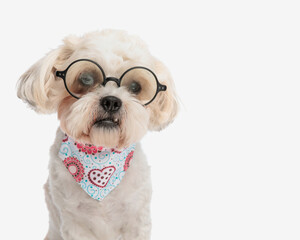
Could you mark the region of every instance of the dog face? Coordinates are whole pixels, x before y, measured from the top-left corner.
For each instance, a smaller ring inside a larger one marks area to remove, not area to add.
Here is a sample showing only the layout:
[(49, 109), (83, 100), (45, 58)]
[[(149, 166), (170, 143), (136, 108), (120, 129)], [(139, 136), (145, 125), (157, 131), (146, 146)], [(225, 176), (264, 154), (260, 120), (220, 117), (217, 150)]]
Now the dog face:
[[(177, 113), (177, 103), (173, 84), (170, 74), (164, 65), (150, 54), (146, 46), (139, 38), (128, 35), (125, 31), (107, 30), (100, 32), (95, 32), (79, 37), (70, 36), (65, 39), (63, 45), (49, 53), (35, 64), (25, 73), (21, 77), (18, 84), (18, 97), (25, 101), (36, 111), (42, 113), (50, 113), (57, 112), (61, 128), (64, 132), (78, 141), (102, 146), (122, 148), (140, 140), (148, 130), (161, 130), (174, 120)], [(156, 76), (159, 82), (167, 87), (167, 91), (159, 91), (152, 102), (145, 106), (146, 101), (151, 99), (157, 88), (156, 81), (148, 81), (150, 72), (143, 69), (137, 69), (127, 72), (122, 79), (122, 75), (126, 70), (136, 66), (142, 66), (150, 69)], [(57, 72), (67, 69), (70, 65), (65, 81), (60, 77), (56, 76)], [(108, 80), (103, 85), (104, 78), (96, 64), (100, 66)], [(73, 64), (80, 59), (89, 59), (94, 63), (83, 61)], [(121, 78), (121, 84), (116, 81)]]

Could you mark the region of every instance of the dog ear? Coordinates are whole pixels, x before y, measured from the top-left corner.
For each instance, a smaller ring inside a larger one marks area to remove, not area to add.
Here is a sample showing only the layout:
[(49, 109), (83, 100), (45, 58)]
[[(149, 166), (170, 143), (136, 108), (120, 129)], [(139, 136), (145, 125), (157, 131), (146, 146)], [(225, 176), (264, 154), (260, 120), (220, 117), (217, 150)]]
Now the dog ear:
[(155, 70), (155, 72), (161, 84), (167, 85), (167, 90), (158, 93), (158, 94), (152, 103), (150, 103), (148, 109), (151, 111), (149, 125), (149, 130), (159, 131), (163, 129), (173, 122), (178, 112), (179, 107), (174, 84), (171, 75), (165, 66), (161, 62), (157, 60)]
[(42, 113), (51, 113), (55, 112), (60, 101), (62, 96), (61, 92), (63, 88), (63, 81), (57, 80), (55, 74), (56, 70), (56, 66), (61, 64), (71, 56), (75, 49), (78, 41), (78, 37), (70, 36), (64, 39), (64, 44), (58, 48), (50, 52), (44, 57), (37, 62), (26, 71), (20, 78), (17, 85), (17, 96), (25, 102), (32, 108), (37, 112)]

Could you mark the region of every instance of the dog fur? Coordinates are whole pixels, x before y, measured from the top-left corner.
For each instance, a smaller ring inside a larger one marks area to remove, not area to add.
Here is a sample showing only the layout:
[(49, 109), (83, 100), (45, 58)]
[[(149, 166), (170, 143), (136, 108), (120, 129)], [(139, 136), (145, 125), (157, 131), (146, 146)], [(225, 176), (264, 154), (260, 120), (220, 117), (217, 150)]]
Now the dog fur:
[[(173, 81), (167, 69), (159, 60), (152, 56), (144, 42), (137, 37), (120, 30), (106, 30), (87, 34), (81, 37), (71, 36), (64, 39), (64, 44), (46, 55), (21, 76), (18, 85), (18, 97), (25, 101), (38, 113), (53, 113), (57, 112), (60, 124), (55, 141), (50, 152), (49, 177), (45, 187), (46, 200), (49, 211), (49, 230), (45, 240), (115, 240), (119, 239), (128, 240), (143, 240), (150, 239), (151, 224), (150, 215), (151, 185), (150, 171), (146, 158), (138, 142), (130, 167), (120, 184), (101, 202), (94, 200), (83, 191), (66, 169), (58, 155), (60, 145), (65, 133), (80, 142), (109, 147), (117, 147), (121, 148), (140, 141), (148, 130), (161, 130), (174, 120), (177, 113), (177, 103)], [(64, 70), (71, 62), (83, 58), (88, 58), (94, 60), (102, 66), (107, 76), (119, 77), (128, 68), (139, 65), (150, 68), (157, 76), (160, 82), (167, 86), (167, 91), (160, 92), (151, 104), (144, 106), (138, 101), (123, 87), (117, 87), (113, 81), (77, 100), (69, 95), (64, 86), (63, 80), (55, 76), (56, 71)], [(104, 116), (105, 114), (99, 103), (100, 99), (108, 95), (117, 97), (122, 100), (122, 107), (117, 115), (121, 122), (117, 129), (106, 129), (93, 127), (94, 114)]]

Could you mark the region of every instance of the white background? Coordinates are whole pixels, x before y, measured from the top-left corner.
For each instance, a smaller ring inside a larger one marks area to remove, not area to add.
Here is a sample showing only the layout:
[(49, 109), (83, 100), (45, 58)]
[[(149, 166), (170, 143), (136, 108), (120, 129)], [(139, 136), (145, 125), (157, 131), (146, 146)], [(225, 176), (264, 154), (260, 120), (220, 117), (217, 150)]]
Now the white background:
[(181, 111), (175, 122), (163, 132), (149, 133), (141, 142), (152, 167), (153, 189), (152, 213), (153, 223), (152, 239), (242, 240), (247, 239), (300, 239), (300, 175), (299, 171), (300, 117), (299, 111), (300, 95), (300, 8), (297, 1), (188, 1), (77, 1), (2, 1), (0, 8), (1, 42), (0, 46), (1, 92), (1, 158), (0, 239), (43, 239), (48, 229), (48, 217), (42, 187), (47, 177), (48, 151), (53, 141), (58, 122), (55, 115), (39, 115), (28, 108), (16, 96), (15, 85), (20, 75), (36, 61), (61, 43), (61, 39), (68, 34), (82, 34), (89, 31), (107, 28), (124, 29), (143, 38), (148, 44), (152, 53), (166, 63), (173, 75), (182, 104)]

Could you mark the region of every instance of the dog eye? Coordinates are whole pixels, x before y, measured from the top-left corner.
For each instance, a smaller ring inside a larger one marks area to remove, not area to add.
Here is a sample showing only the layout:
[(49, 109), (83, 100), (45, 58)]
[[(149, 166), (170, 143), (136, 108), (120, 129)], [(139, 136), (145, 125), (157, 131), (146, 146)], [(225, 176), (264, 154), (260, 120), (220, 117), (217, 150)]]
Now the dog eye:
[(141, 90), (142, 89), (140, 84), (138, 82), (132, 81), (129, 85), (128, 87), (129, 91), (135, 94), (138, 94)]
[(87, 86), (92, 86), (94, 83), (94, 78), (92, 74), (91, 73), (83, 72), (85, 73), (81, 73), (78, 79), (82, 85)]

